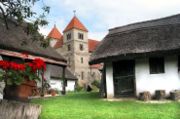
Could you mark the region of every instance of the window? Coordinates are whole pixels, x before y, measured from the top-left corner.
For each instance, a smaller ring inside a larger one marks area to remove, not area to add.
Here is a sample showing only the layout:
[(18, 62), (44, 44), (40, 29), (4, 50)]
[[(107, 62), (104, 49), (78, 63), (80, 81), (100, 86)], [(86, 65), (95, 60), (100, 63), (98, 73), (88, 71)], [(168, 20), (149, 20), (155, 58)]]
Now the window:
[(68, 59), (68, 64), (70, 68), (70, 56)]
[(83, 63), (83, 57), (81, 57), (81, 63)]
[(84, 77), (84, 72), (81, 72), (81, 78), (83, 81)]
[(66, 36), (68, 41), (69, 40), (71, 39), (71, 33), (68, 33)]
[(80, 44), (79, 47), (82, 52), (84, 48), (83, 49), (83, 44)]
[(83, 33), (78, 33), (78, 38), (83, 40), (84, 38)]
[(68, 51), (72, 50), (71, 49), (71, 47), (70, 43), (67, 47)]
[(155, 74), (162, 73), (166, 72), (164, 70), (164, 58), (162, 57), (153, 57), (155, 58), (150, 58), (149, 60), (150, 70), (150, 74)]

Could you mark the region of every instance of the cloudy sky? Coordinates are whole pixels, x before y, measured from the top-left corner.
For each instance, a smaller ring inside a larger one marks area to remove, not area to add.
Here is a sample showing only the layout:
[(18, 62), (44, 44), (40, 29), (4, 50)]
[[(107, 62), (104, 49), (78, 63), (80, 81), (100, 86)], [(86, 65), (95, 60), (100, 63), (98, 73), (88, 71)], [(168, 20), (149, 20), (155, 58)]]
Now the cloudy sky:
[(73, 10), (76, 10), (76, 15), (80, 20), (87, 28), (89, 31), (89, 38), (100, 40), (108, 33), (108, 29), (115, 27), (124, 25), (129, 24), (135, 22), (140, 22), (140, 21), (153, 19), (163, 17), (180, 13), (180, 0), (43, 0), (43, 2), (41, 1), (37, 4), (35, 9), (39, 9), (43, 3), (51, 7), (50, 12), (47, 18), (48, 22), (49, 20), (49, 25), (45, 27), (41, 28), (41, 32), (46, 36), (54, 25), (55, 24), (61, 32), (62, 32), (73, 16)]

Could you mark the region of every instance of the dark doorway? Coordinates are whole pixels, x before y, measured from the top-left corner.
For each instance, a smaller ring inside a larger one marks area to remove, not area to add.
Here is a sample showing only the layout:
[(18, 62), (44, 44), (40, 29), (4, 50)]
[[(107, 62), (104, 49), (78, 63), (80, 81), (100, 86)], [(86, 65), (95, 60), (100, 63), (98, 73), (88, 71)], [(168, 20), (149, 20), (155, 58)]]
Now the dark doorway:
[(135, 92), (135, 61), (133, 60), (121, 60), (123, 61), (114, 62), (113, 65), (113, 73), (114, 85), (114, 89), (115, 97), (119, 97), (134, 96)]

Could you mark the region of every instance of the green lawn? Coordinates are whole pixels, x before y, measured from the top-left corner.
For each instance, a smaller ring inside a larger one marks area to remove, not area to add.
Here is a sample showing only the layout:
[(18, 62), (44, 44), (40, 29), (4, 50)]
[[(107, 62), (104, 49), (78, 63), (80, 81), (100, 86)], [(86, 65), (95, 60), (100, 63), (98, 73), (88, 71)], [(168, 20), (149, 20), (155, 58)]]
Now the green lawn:
[(57, 97), (53, 98), (39, 99), (32, 100), (32, 104), (33, 103), (39, 104), (43, 106), (42, 110), (41, 117), (40, 119), (180, 119), (180, 103), (176, 102), (169, 103), (163, 104), (149, 104), (140, 102), (132, 101), (123, 101), (115, 102), (103, 101), (103, 100), (99, 98), (97, 93), (72, 93), (65, 96)]

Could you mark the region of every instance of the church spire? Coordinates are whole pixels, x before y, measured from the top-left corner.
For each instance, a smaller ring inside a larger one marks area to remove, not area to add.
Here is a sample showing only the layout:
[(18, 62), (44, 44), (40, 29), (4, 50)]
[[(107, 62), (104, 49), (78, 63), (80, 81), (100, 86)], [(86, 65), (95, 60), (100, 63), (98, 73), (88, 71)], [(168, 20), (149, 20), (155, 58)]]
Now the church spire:
[(69, 31), (70, 30), (74, 28), (77, 29), (88, 32), (87, 28), (86, 28), (76, 16), (76, 14), (74, 14), (74, 16), (66, 27), (64, 31), (63, 32)]

